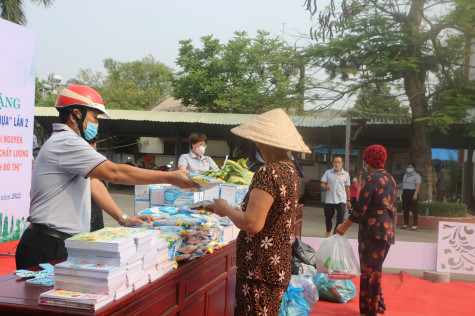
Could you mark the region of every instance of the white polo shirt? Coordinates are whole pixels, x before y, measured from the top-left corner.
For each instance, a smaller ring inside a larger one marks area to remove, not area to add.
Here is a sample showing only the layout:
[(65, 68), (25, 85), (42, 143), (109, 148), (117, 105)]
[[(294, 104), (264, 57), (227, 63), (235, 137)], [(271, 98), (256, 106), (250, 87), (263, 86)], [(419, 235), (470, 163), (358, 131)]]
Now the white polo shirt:
[(320, 181), (325, 183), (331, 187), (332, 190), (326, 191), (326, 199), (325, 203), (329, 204), (333, 204), (346, 203), (348, 198), (346, 192), (346, 187), (350, 187), (351, 183), (349, 174), (341, 168), (341, 171), (338, 175), (333, 168), (326, 171), (322, 177)]
[(88, 143), (65, 124), (53, 124), (53, 134), (43, 145), (36, 159), (32, 172), (32, 183), (30, 195), (31, 200), (29, 222), (41, 224), (65, 233), (73, 235), (90, 231), (91, 202), (90, 181), (87, 177), (92, 170), (107, 159), (91, 147)]
[(200, 160), (191, 150), (188, 154), (184, 154), (180, 156), (178, 163), (178, 167), (184, 166), (189, 171), (193, 173), (200, 173), (212, 169), (219, 169), (219, 168), (210, 156), (202, 156)]

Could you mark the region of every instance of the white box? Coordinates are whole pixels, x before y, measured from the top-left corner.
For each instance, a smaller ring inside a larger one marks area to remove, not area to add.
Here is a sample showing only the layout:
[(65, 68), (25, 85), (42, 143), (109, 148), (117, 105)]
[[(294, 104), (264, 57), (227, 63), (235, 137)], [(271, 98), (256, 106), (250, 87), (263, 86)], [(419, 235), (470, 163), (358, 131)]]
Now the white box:
[(142, 211), (146, 209), (150, 208), (150, 203), (147, 199), (147, 201), (139, 200), (135, 200), (134, 206), (134, 210), (135, 214), (137, 214)]
[(149, 192), (149, 185), (135, 185), (135, 199), (138, 200), (148, 200), (150, 199)]
[(237, 204), (241, 204), (248, 189), (248, 186), (244, 185), (225, 184), (221, 184), (223, 185), (220, 185), (220, 198), (224, 199), (229, 203)]
[(154, 205), (163, 206), (165, 205), (165, 190), (162, 186), (162, 188), (151, 187), (150, 190), (150, 204), (156, 206)]
[(214, 199), (219, 199), (220, 197), (220, 189), (221, 185), (218, 185), (211, 188), (204, 190), (204, 200), (214, 201), (212, 200)]
[(182, 190), (176, 187), (169, 187), (164, 189), (164, 200), (165, 206), (169, 206), (190, 205), (202, 201), (204, 196), (204, 192), (195, 190)]
[(232, 227), (233, 227), (232, 240), (238, 239), (237, 238), (240, 231), (240, 229), (233, 224)]
[(233, 229), (232, 225), (228, 225), (230, 226), (225, 226), (223, 232), (223, 242), (227, 244), (233, 240)]
[(238, 204), (242, 204), (243, 201), (245, 197), (248, 192), (249, 186), (245, 185), (242, 185), (240, 189), (241, 190), (240, 199)]

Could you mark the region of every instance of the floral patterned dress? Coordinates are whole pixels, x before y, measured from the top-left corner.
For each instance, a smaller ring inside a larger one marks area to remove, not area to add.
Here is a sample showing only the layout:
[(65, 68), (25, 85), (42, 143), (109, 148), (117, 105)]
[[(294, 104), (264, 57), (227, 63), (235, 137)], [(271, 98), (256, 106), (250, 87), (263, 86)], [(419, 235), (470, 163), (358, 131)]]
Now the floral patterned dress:
[(293, 165), (281, 162), (269, 162), (262, 166), (255, 174), (247, 194), (242, 205), (242, 209), (245, 213), (249, 198), (249, 194), (255, 187), (264, 190), (275, 199), (269, 211), (263, 229), (256, 235), (249, 234), (242, 230), (239, 234), (237, 240), (237, 270), (235, 315), (278, 315), (283, 295), (289, 284), (291, 275), (291, 236), (293, 229), (295, 210), (298, 204), (300, 188), (297, 171)]
[(360, 313), (369, 316), (375, 316), (379, 313), (384, 313), (386, 308), (381, 287), (382, 266), (389, 250), (391, 244), (395, 244), (396, 212), (396, 185), (392, 176), (386, 170), (378, 170), (369, 175), (365, 180), (365, 185), (360, 193), (359, 198), (349, 218), (353, 222), (359, 223), (359, 231), (358, 236), (359, 246), (358, 248), (360, 260), (361, 273), (360, 280), (360, 292), (359, 301)]

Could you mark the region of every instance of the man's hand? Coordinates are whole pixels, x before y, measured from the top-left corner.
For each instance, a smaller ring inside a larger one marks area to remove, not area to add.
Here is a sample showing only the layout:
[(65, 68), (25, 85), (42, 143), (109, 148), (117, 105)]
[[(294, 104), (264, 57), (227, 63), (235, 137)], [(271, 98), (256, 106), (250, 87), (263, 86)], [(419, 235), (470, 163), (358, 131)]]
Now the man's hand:
[(328, 191), (331, 190), (331, 186), (327, 185), (323, 185), (322, 188)]
[(214, 213), (222, 217), (225, 216), (226, 216), (226, 208), (229, 208), (229, 205), (227, 201), (223, 199), (213, 199), (213, 200), (215, 203), (207, 205), (206, 208), (206, 210)]
[(416, 192), (413, 196), (413, 201), (416, 201), (417, 199), (418, 194)]
[(139, 214), (141, 215), (137, 215), (130, 217), (126, 218), (124, 221), (124, 226), (126, 227), (142, 225), (143, 223), (143, 221), (147, 221), (154, 222), (154, 218), (151, 215), (147, 214)]
[(186, 189), (195, 188), (199, 188), (200, 186), (189, 178), (186, 175), (183, 171), (179, 170), (178, 171), (174, 171), (169, 173), (169, 183), (180, 188)]
[(350, 201), (347, 201), (347, 209), (350, 210), (352, 209), (352, 205)]

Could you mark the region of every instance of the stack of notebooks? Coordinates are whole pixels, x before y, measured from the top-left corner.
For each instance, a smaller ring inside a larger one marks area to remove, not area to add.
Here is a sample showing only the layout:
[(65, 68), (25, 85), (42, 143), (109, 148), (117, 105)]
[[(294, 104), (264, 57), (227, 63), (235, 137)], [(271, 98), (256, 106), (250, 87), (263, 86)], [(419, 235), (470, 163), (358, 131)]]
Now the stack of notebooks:
[(72, 237), (65, 240), (65, 245), (68, 250), (68, 261), (75, 262), (83, 262), (108, 265), (115, 266), (119, 266), (125, 264), (137, 254), (136, 248), (135, 237), (136, 231), (132, 228), (116, 227), (118, 228), (106, 228), (90, 233), (83, 233)]
[(147, 229), (119, 227), (115, 228), (105, 228), (95, 232), (76, 235), (66, 240), (65, 244), (68, 250), (68, 260), (55, 266), (55, 289), (41, 294), (39, 298), (39, 304), (69, 307), (96, 310), (115, 299), (118, 299), (157, 279), (165, 273), (171, 270), (174, 266), (168, 255), (167, 243), (158, 237), (159, 232)]
[(126, 274), (126, 266), (109, 266), (101, 264), (75, 263), (67, 261), (55, 265), (55, 289), (66, 289), (74, 291), (79, 291), (99, 294), (100, 293), (112, 293), (116, 291), (125, 284)]
[(100, 308), (113, 301), (114, 297), (107, 294), (93, 294), (73, 291), (56, 289), (52, 289), (39, 295), (39, 305), (48, 305), (55, 306), (76, 308), (90, 310), (96, 310)]

